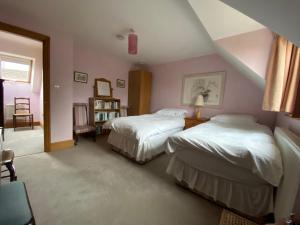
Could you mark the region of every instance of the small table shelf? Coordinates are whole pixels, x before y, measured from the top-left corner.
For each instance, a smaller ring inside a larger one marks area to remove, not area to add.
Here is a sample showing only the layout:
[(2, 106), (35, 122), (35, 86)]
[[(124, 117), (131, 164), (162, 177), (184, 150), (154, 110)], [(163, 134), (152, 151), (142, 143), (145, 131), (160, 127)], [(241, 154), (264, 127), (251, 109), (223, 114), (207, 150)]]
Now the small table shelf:
[(89, 120), (90, 124), (96, 127), (97, 134), (102, 133), (102, 125), (107, 121), (115, 118), (120, 117), (120, 99), (115, 98), (111, 98), (91, 97), (93, 98), (89, 98)]

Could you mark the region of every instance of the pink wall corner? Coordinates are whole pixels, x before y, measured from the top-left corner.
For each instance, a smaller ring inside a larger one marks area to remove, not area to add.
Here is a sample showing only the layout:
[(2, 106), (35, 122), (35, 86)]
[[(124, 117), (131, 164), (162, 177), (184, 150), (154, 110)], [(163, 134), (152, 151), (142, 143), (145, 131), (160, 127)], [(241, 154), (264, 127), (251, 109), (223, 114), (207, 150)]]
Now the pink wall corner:
[(278, 113), (277, 115), (276, 126), (285, 127), (289, 129), (295, 133), (300, 136), (300, 119), (297, 119), (289, 117), (285, 115), (283, 114), (285, 113)]
[(149, 69), (153, 72), (153, 84), (151, 108), (152, 112), (156, 111), (162, 108), (173, 107), (185, 108), (189, 111), (189, 115), (192, 115), (194, 110), (193, 107), (185, 106), (181, 105), (182, 87), (182, 83), (184, 75), (220, 71), (226, 71), (225, 91), (222, 105), (219, 109), (213, 108), (204, 108), (202, 111), (203, 116), (210, 117), (217, 114), (224, 113), (247, 113), (255, 115), (259, 120), (259, 122), (263, 123), (273, 128), (275, 121), (276, 113), (262, 111), (263, 92), (256, 86), (238, 72), (218, 55), (211, 55), (160, 65), (153, 66)]
[[(88, 84), (73, 81), (73, 102), (83, 102), (87, 103), (89, 98), (94, 96), (94, 89), (93, 89), (95, 78), (104, 78), (110, 80), (112, 85), (113, 91), (113, 97), (121, 99), (121, 105), (127, 106), (128, 96), (128, 73), (131, 67), (131, 63), (121, 60), (115, 57), (102, 54), (98, 53), (90, 48), (78, 43), (75, 43), (74, 48), (74, 70), (81, 72), (88, 73)], [(125, 88), (120, 88), (116, 87), (116, 79), (121, 79), (125, 80)]]
[(10, 9), (11, 8), (0, 7), (0, 21), (41, 33), (50, 37), (50, 61), (51, 59), (50, 68), (50, 100), (51, 110), (50, 114), (51, 120), (51, 143), (72, 139), (72, 110), (73, 88), (73, 41), (72, 37), (60, 31), (54, 30), (36, 20), (29, 15), (23, 14)]
[(255, 72), (262, 77), (265, 78), (268, 61), (272, 43), (273, 39), (273, 36), (271, 31), (267, 29), (263, 29), (255, 31), (246, 33), (217, 40), (215, 42), (233, 55)]

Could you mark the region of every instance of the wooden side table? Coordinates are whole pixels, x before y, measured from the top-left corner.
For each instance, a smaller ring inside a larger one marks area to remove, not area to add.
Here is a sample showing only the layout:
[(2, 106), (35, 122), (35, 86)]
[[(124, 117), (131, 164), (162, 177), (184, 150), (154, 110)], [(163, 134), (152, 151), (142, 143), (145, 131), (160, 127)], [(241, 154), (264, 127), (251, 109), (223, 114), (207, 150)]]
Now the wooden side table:
[(184, 129), (187, 129), (195, 126), (206, 122), (210, 120), (207, 118), (202, 118), (198, 119), (194, 117), (188, 117), (186, 118), (185, 119), (185, 125)]

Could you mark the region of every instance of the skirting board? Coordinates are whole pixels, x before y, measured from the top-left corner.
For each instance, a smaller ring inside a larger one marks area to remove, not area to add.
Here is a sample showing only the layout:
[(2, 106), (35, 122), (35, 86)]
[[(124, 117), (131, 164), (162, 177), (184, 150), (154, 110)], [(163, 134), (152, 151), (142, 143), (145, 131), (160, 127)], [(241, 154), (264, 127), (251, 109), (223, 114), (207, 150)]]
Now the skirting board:
[(51, 143), (50, 149), (51, 153), (53, 151), (63, 150), (65, 149), (72, 148), (74, 145), (74, 140), (65, 140), (67, 141), (63, 141)]
[[(13, 122), (11, 121), (6, 121), (4, 127), (7, 128), (13, 128)], [(29, 126), (29, 125), (28, 121), (27, 123), (23, 122), (17, 122), (17, 126), (20, 127), (25, 127)], [(34, 121), (33, 124), (35, 126), (40, 126), (40, 122), (38, 121)]]

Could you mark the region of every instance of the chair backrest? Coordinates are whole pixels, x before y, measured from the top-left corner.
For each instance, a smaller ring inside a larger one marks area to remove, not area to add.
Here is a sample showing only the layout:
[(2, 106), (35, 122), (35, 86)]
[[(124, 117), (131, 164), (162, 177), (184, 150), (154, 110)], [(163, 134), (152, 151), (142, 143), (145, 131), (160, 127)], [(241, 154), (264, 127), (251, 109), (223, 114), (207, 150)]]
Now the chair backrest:
[(15, 110), (15, 114), (31, 113), (30, 112), (30, 98), (19, 97), (15, 97), (14, 100)]
[(73, 122), (74, 126), (81, 126), (88, 125), (88, 115), (87, 104), (85, 103), (74, 103), (73, 106)]

